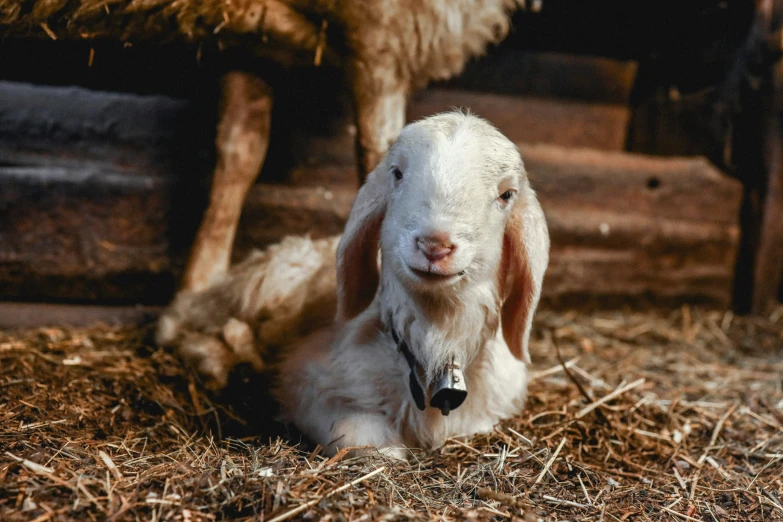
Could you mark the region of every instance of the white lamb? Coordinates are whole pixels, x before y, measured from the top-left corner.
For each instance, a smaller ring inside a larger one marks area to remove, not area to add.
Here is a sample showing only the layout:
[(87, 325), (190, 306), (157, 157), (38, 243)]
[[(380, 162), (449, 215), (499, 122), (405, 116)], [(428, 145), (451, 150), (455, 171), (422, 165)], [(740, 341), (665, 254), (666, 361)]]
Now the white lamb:
[[(391, 455), (405, 457), (407, 447), (435, 448), (449, 437), (488, 431), (499, 421), (522, 411), (526, 394), (529, 332), (548, 261), (549, 239), (544, 216), (528, 181), (517, 147), (486, 121), (470, 115), (451, 113), (432, 117), (406, 127), (357, 196), (337, 253), (338, 324), (318, 332), (294, 346), (281, 366), (277, 395), (286, 419), (332, 453), (340, 448), (370, 446), (383, 448)], [(377, 256), (380, 238), (381, 269), (379, 278)]]
[[(341, 448), (377, 447), (392, 456), (405, 458), (408, 448), (434, 448), (450, 437), (489, 431), (499, 421), (522, 412), (527, 386), (528, 338), (548, 261), (549, 239), (545, 218), (528, 180), (517, 147), (486, 121), (472, 115), (456, 112), (437, 115), (407, 126), (359, 192), (337, 250), (337, 322), (283, 349), (275, 394), (285, 419), (332, 454)], [(195, 294), (176, 304), (161, 322), (161, 331), (169, 341), (189, 328), (204, 331), (203, 325), (210, 320), (222, 328), (226, 357), (249, 361), (247, 345), (254, 336), (264, 344), (275, 344), (304, 330), (302, 318), (333, 307), (329, 290), (335, 239), (316, 241), (288, 238), (280, 245), (236, 268), (209, 293)]]

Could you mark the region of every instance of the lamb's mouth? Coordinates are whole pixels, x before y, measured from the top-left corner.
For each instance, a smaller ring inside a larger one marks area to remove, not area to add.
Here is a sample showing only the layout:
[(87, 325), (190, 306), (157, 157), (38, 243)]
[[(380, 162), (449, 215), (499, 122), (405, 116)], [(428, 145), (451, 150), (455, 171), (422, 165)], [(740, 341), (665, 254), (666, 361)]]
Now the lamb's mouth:
[(453, 280), (461, 277), (464, 275), (464, 271), (448, 274), (418, 269), (408, 265), (408, 267), (413, 274), (422, 280), (436, 282), (441, 282)]

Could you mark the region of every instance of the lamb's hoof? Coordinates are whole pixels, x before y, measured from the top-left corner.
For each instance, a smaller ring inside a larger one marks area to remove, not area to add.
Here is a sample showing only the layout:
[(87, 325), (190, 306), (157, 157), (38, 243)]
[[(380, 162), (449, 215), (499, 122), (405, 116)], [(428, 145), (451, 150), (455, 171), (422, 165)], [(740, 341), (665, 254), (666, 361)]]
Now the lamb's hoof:
[(242, 321), (232, 317), (224, 324), (222, 332), (223, 338), (232, 350), (235, 360), (235, 364), (244, 363), (249, 363), (255, 371), (260, 372), (264, 369), (264, 363), (258, 353), (253, 333), (249, 325)]
[(346, 448), (348, 458), (363, 457), (375, 457), (380, 456), (393, 461), (403, 462), (408, 462), (410, 457), (410, 452), (407, 448), (401, 447), (385, 447), (363, 446), (365, 447)]
[(401, 447), (384, 447), (377, 450), (381, 455), (392, 460), (403, 462), (407, 462), (410, 458), (410, 452), (407, 448)]

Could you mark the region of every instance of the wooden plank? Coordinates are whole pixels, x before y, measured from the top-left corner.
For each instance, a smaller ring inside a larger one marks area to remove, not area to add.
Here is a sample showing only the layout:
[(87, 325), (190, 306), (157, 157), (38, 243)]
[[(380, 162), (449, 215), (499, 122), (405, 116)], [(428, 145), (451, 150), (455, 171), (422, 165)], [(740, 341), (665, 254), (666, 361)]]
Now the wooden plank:
[(528, 143), (545, 143), (567, 147), (588, 147), (601, 150), (624, 150), (631, 111), (623, 105), (601, 104), (530, 97), (524, 97), (441, 89), (432, 89), (422, 92), (413, 98), (408, 111), (409, 122), (435, 113), (447, 111), (455, 107), (466, 109), (490, 121), (512, 141)]
[(648, 301), (664, 304), (687, 301), (702, 301), (723, 306), (729, 306), (739, 237), (739, 209), (742, 191), (740, 183), (723, 175), (702, 158), (653, 158), (634, 154), (564, 149), (546, 145), (523, 146), (521, 151), (550, 225), (552, 244), (550, 268), (547, 274), (545, 296), (554, 301), (581, 302), (590, 295), (615, 302)]
[(551, 228), (553, 244), (550, 265), (546, 278), (545, 297), (564, 304), (584, 302), (586, 297), (599, 298), (614, 304), (649, 302), (664, 304), (687, 302), (705, 302), (721, 306), (730, 305), (738, 228), (712, 223), (698, 223), (658, 216), (644, 217), (616, 211), (597, 213), (593, 211), (575, 210), (549, 205), (546, 212)]
[[(341, 233), (347, 220), (357, 189), (351, 184), (297, 187), (292, 186), (257, 184), (248, 194), (241, 218), (232, 257), (234, 262), (241, 261), (251, 250), (278, 242), (286, 235), (299, 235), (310, 234), (314, 237), (323, 237)], [(343, 175), (353, 172), (350, 168), (342, 168)]]
[(83, 300), (87, 301), (165, 303), (175, 287), (176, 266), (187, 249), (200, 213), (182, 209), (175, 218), (170, 215), (180, 206), (173, 190), (172, 180), (126, 174), (92, 168), (38, 167), (0, 167), (0, 292), (3, 298), (22, 300)]
[(567, 99), (609, 104), (627, 105), (630, 100), (638, 68), (637, 62), (632, 60), (549, 52), (534, 52), (515, 49), (505, 45), (481, 58), (470, 62), (463, 73), (442, 85), (449, 88), (513, 95)]
[(209, 162), (214, 157), (213, 146), (215, 107), (205, 109), (190, 101), (159, 95), (151, 96), (93, 91), (77, 87), (52, 87), (0, 81), (0, 164), (19, 165), (82, 167), (86, 165), (119, 173), (139, 172), (147, 176), (166, 176), (173, 170), (187, 171), (199, 162)]
[(109, 306), (39, 303), (9, 302), (0, 302), (0, 328), (7, 329), (11, 328), (60, 327), (89, 327), (98, 324), (113, 325), (140, 325), (147, 324), (157, 319), (163, 309), (162, 307), (128, 306)]
[[(25, 165), (91, 166), (129, 173), (136, 172), (151, 176), (165, 176), (166, 172), (177, 171), (180, 176), (205, 182), (214, 163), (214, 133), (216, 101), (210, 96), (188, 100), (164, 96), (94, 91), (76, 87), (52, 87), (0, 81), (0, 164)], [(413, 98), (409, 106), (409, 121), (455, 107), (465, 107), (490, 120), (515, 141), (552, 143), (567, 146), (585, 146), (608, 150), (622, 150), (629, 118), (628, 109), (619, 105), (582, 103), (574, 101), (468, 92), (464, 90), (433, 88)], [(285, 90), (275, 98), (276, 112), (273, 118), (272, 141), (262, 178), (278, 181), (290, 180), (297, 184), (355, 182), (357, 176), (333, 165), (353, 165), (355, 131), (344, 99), (332, 111), (318, 110), (310, 100), (314, 93), (290, 96)]]
[(736, 225), (738, 218), (741, 183), (724, 175), (703, 158), (658, 157), (620, 152), (607, 152), (588, 149), (571, 149), (541, 144), (535, 145), (520, 144), (520, 150), (537, 192), (553, 200), (562, 201), (572, 208), (585, 208), (598, 211), (606, 210), (651, 216), (669, 217), (687, 221)]

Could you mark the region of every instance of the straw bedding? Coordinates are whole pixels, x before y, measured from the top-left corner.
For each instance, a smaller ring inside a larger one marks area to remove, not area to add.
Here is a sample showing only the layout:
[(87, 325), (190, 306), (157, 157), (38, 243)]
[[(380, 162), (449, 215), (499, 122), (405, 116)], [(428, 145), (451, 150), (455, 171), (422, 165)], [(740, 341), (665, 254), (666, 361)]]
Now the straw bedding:
[(744, 318), (687, 307), (671, 312), (538, 313), (533, 355), (535, 376), (526, 413), (498, 426), (493, 433), (449, 442), (434, 453), (419, 452), (411, 465), (376, 457), (326, 459), (268, 420), (273, 413), (260, 403), (264, 380), (238, 374), (235, 388), (220, 396), (206, 395), (196, 380), (167, 352), (151, 347), (148, 328), (42, 329), (0, 333), (0, 520), (165, 520), (198, 521), (236, 519), (381, 520), (404, 519), (487, 520), (783, 520), (783, 353), (783, 307), (766, 318)]

